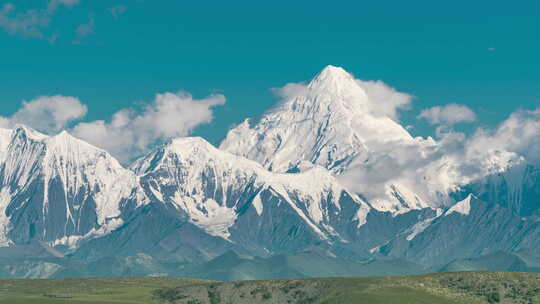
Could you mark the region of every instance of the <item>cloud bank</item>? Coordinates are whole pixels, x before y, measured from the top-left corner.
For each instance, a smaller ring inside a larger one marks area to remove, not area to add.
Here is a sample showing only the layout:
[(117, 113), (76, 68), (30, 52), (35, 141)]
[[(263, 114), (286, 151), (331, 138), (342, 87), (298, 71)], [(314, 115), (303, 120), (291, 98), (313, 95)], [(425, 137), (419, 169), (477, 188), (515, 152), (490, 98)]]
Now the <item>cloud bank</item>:
[(124, 109), (114, 114), (111, 120), (107, 121), (102, 120), (80, 123), (71, 130), (74, 135), (108, 151), (124, 162), (128, 161), (147, 152), (154, 144), (171, 138), (188, 135), (195, 127), (211, 121), (213, 117), (212, 107), (225, 104), (226, 98), (222, 95), (212, 95), (201, 100), (197, 100), (187, 93), (166, 93), (157, 95), (154, 101), (144, 107), (143, 112), (137, 112), (132, 109)]
[(117, 112), (108, 120), (99, 120), (88, 122), (77, 122), (84, 118), (88, 109), (78, 98), (59, 95), (40, 97), (30, 101), (23, 101), (20, 110), (8, 117), (0, 117), (0, 127), (7, 128), (12, 128), (17, 124), (24, 124), (50, 135), (66, 129), (75, 136), (108, 151), (120, 160), (126, 163), (147, 152), (154, 145), (174, 137), (187, 136), (193, 129), (202, 124), (209, 123), (213, 118), (213, 107), (223, 105), (227, 99), (222, 95), (212, 95), (202, 99), (194, 99), (190, 94), (182, 92), (177, 94), (169, 93), (157, 94), (153, 101), (145, 104), (141, 109), (126, 108)]
[[(540, 166), (540, 108), (531, 111), (518, 110), (493, 129), (478, 129), (469, 136), (462, 133), (450, 131), (441, 135), (440, 139), (418, 137), (411, 141), (380, 142), (374, 141), (366, 143), (370, 150), (368, 162), (352, 164), (350, 170), (340, 177), (341, 181), (353, 190), (363, 194), (370, 200), (387, 200), (391, 191), (396, 191), (390, 187), (396, 185), (404, 186), (405, 195), (408, 188), (421, 199), (436, 204), (444, 205), (451, 202), (449, 193), (489, 175), (504, 172), (517, 165), (526, 164)], [(449, 121), (441, 119), (442, 123), (452, 123), (456, 120)]]
[(504, 151), (508, 151), (524, 157), (527, 161), (536, 165), (540, 165), (540, 107), (534, 110), (519, 110), (513, 113), (494, 130), (478, 129), (471, 138), (469, 142), (472, 153), (480, 153), (487, 150)]

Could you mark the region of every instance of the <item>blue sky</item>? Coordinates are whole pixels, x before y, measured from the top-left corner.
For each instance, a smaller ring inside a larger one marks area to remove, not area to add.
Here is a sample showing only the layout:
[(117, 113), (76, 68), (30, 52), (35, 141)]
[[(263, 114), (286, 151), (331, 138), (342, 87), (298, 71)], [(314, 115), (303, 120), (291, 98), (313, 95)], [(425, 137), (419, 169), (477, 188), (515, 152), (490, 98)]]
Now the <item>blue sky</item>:
[[(478, 119), (472, 126), (495, 126), (518, 108), (535, 109), (540, 103), (540, 59), (538, 2), (458, 1), (443, 3), (436, 1), (317, 1), (206, 1), (80, 0), (22, 1), (9, 0), (0, 2), (3, 9), (0, 20), (0, 116), (10, 116), (21, 107), (21, 101), (51, 95), (76, 96), (89, 108), (84, 120), (108, 119), (119, 110), (153, 101), (155, 93), (186, 91), (201, 99), (216, 92), (225, 95), (228, 102), (215, 108), (212, 123), (196, 128), (192, 133), (217, 143), (232, 124), (241, 122), (245, 118), (259, 115), (278, 101), (270, 89), (292, 82), (308, 80), (327, 64), (340, 65), (360, 79), (381, 80), (400, 91), (414, 95), (413, 108), (400, 114), (404, 124), (416, 126), (412, 133), (425, 135), (433, 133), (431, 127), (415, 118), (423, 108), (452, 103), (465, 104), (476, 112)], [(48, 23), (38, 27), (39, 34), (13, 30), (14, 17), (34, 9), (46, 10), (52, 1), (58, 1), (58, 8), (45, 13)]]

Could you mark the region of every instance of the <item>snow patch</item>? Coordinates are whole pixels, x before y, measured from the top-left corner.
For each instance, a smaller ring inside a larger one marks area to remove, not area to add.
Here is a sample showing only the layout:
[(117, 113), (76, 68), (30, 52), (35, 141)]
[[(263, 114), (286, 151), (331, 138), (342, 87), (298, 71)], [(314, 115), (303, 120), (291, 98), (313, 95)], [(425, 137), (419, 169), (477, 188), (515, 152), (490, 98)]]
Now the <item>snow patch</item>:
[(419, 222), (414, 225), (408, 232), (410, 233), (406, 238), (408, 241), (412, 241), (415, 237), (424, 231), (430, 226), (432, 222), (443, 214), (443, 213), (442, 209), (437, 209), (436, 211), (436, 215), (433, 217)]
[(5, 187), (0, 190), (0, 247), (6, 247), (10, 245), (10, 241), (7, 235), (9, 227), (9, 218), (6, 214), (6, 210), (8, 206), (11, 201), (11, 196), (9, 188)]
[(367, 223), (367, 217), (371, 209), (366, 205), (362, 203), (356, 214), (355, 218), (358, 222), (357, 228), (359, 228)]
[(197, 200), (201, 197), (196, 198), (190, 197), (177, 197), (175, 199), (176, 204), (180, 206), (188, 213), (190, 222), (205, 230), (208, 234), (229, 240), (230, 235), (229, 228), (233, 225), (236, 220), (237, 216), (236, 210), (233, 208), (229, 208), (219, 205), (214, 199), (208, 199), (203, 201)]
[(455, 212), (464, 215), (469, 215), (471, 208), (471, 200), (474, 196), (470, 193), (465, 199), (457, 203), (449, 209), (446, 211), (445, 216), (449, 215)]
[(263, 211), (263, 204), (260, 197), (260, 191), (255, 197), (252, 202), (253, 207), (255, 208), (256, 212), (259, 216), (262, 215)]

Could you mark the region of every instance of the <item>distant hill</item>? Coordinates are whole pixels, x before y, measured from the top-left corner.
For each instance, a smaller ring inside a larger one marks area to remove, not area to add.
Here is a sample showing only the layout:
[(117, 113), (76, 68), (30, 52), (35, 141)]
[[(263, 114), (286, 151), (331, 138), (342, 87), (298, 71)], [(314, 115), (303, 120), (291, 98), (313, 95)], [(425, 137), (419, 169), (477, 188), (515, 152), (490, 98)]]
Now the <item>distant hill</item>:
[(0, 278), (70, 278), (122, 276), (131, 277), (155, 276), (180, 277), (222, 281), (232, 281), (301, 278), (371, 276), (409, 275), (436, 272), (483, 271), (540, 272), (540, 255), (528, 251), (508, 252), (499, 252), (474, 258), (455, 260), (445, 265), (427, 268), (403, 259), (381, 258), (357, 261), (336, 256), (322, 248), (314, 248), (292, 254), (284, 254), (263, 258), (229, 251), (205, 263), (188, 265), (180, 263), (160, 261), (149, 255), (143, 254), (128, 256), (107, 257), (88, 262), (72, 256), (63, 256), (52, 248), (40, 243), (34, 243), (29, 245), (0, 248)]
[(441, 272), (482, 270), (503, 271), (530, 272), (540, 272), (540, 255), (526, 251), (520, 251), (511, 253), (503, 252), (498, 252), (491, 254), (469, 259), (461, 259), (453, 261), (440, 269)]
[(259, 258), (239, 255), (231, 251), (215, 259), (204, 264), (186, 268), (180, 271), (180, 276), (223, 281), (231, 281), (263, 279), (293, 278), (326, 277), (360, 276), (402, 274), (418, 274), (424, 271), (422, 266), (403, 260), (372, 260), (364, 262), (357, 262), (331, 256), (322, 251), (308, 251), (286, 255), (279, 255), (268, 258)]

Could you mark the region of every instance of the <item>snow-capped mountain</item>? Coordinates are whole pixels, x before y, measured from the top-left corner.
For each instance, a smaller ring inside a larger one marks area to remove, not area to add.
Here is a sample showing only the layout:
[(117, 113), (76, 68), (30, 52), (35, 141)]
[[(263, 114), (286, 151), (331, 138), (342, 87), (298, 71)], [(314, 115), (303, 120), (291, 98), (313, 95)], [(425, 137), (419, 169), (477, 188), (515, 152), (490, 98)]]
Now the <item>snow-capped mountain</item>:
[[(232, 129), (220, 146), (221, 149), (256, 161), (271, 171), (280, 172), (294, 172), (299, 165), (306, 162), (322, 166), (337, 176), (354, 167), (362, 170), (372, 165), (372, 161), (378, 148), (389, 144), (406, 146), (431, 145), (430, 141), (412, 137), (405, 128), (388, 116), (372, 110), (374, 101), (370, 99), (365, 90), (353, 76), (340, 67), (327, 66), (306, 86), (296, 90), (294, 95), (266, 114), (252, 126), (249, 119)], [(398, 180), (394, 180), (382, 185), (381, 189), (371, 195), (361, 194), (370, 197), (369, 202), (372, 206), (381, 211), (389, 211), (396, 214), (429, 207), (436, 208), (445, 202), (426, 200), (409, 187)]]
[(267, 114), (252, 128), (248, 119), (232, 130), (221, 144), (219, 148), (256, 161), (272, 171), (281, 172), (292, 170), (304, 160), (324, 167), (335, 173), (342, 173), (355, 158), (369, 159), (369, 142), (373, 140), (382, 141), (413, 140), (410, 134), (400, 125), (387, 116), (376, 116), (372, 113), (366, 92), (349, 73), (338, 67), (328, 66), (303, 89)]
[(87, 242), (78, 250), (77, 255), (85, 259), (96, 259), (107, 255), (128, 256), (142, 253), (173, 261), (195, 263), (211, 259), (231, 250), (258, 256), (271, 256), (277, 254), (295, 252), (314, 247), (322, 247), (335, 254), (355, 258), (366, 258), (369, 254), (369, 249), (388, 242), (397, 234), (407, 229), (417, 221), (429, 218), (435, 214), (432, 210), (416, 211), (394, 216), (389, 213), (374, 210), (359, 197), (345, 189), (331, 173), (323, 168), (305, 163), (294, 173), (270, 172), (256, 162), (218, 149), (201, 138), (178, 138), (164, 145), (134, 163), (131, 168), (138, 176), (140, 185), (149, 201), (143, 207), (127, 210), (122, 214), (123, 226), (107, 235)]
[[(374, 178), (378, 171), (391, 171), (400, 164), (389, 161), (387, 166), (378, 166), (395, 155), (405, 152), (414, 155), (408, 160), (423, 162), (437, 152), (438, 143), (431, 139), (413, 138), (393, 117), (374, 111), (371, 97), (355, 78), (341, 68), (328, 66), (307, 85), (298, 85), (285, 101), (253, 124), (248, 120), (231, 130), (218, 149), (200, 137), (174, 138), (125, 168), (108, 153), (64, 132), (50, 137), (24, 126), (0, 130), (0, 247), (24, 246), (54, 253), (56, 259), (68, 250), (73, 258), (106, 266), (109, 258), (117, 261), (135, 261), (140, 264), (170, 265), (205, 262), (233, 250), (238, 253), (262, 257), (316, 250), (335, 257), (359, 260), (382, 257), (403, 258), (428, 266), (457, 259), (487, 254), (495, 250), (529, 250), (540, 253), (540, 170), (511, 153), (496, 153), (486, 160), (491, 166), (457, 186), (444, 179), (455, 173), (451, 157), (439, 157), (434, 165), (417, 174), (420, 178), (400, 175), (384, 181), (381, 188), (350, 187), (343, 179), (353, 169), (364, 173), (364, 178)], [(425, 196), (430, 191), (416, 191), (431, 188), (442, 191), (439, 196)]]
[(306, 168), (302, 172), (286, 174), (268, 171), (256, 162), (219, 150), (201, 138), (180, 138), (173, 141), (135, 163), (132, 169), (140, 176), (142, 186), (153, 199), (174, 208), (190, 222), (210, 234), (255, 250), (261, 254), (267, 254), (301, 246), (304, 241), (308, 243), (343, 241), (349, 238), (347, 229), (360, 227), (366, 223), (366, 218), (371, 208), (358, 197), (344, 189), (328, 171), (319, 167)]
[(121, 225), (120, 215), (122, 201), (136, 194), (137, 178), (131, 171), (124, 168), (106, 152), (73, 137), (65, 131), (55, 136), (47, 136), (25, 126), (18, 126), (12, 131), (3, 132), (10, 135), (9, 144), (5, 144), (7, 136), (0, 139), (0, 143), (4, 160), (0, 166), (0, 244), (4, 246), (11, 244), (23, 244), (33, 240), (45, 241), (52, 245), (60, 245), (73, 246), (82, 238), (101, 235)]

